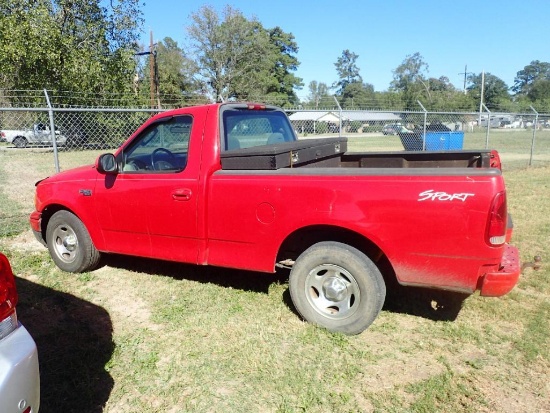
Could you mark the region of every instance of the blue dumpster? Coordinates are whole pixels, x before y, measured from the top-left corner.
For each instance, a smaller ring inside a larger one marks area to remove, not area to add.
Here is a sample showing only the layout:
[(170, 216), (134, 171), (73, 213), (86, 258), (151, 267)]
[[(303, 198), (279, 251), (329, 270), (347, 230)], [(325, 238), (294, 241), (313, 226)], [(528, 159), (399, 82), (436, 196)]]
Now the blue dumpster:
[(463, 149), (464, 132), (460, 131), (454, 132), (426, 132), (426, 142), (425, 146), (426, 150), (438, 151), (447, 150), (459, 150)]

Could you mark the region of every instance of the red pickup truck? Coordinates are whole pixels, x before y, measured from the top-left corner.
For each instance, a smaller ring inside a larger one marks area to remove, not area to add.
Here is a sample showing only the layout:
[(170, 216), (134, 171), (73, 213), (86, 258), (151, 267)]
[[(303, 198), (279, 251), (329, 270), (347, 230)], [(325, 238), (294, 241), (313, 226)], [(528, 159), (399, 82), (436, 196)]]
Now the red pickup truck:
[(224, 103), (178, 109), (154, 116), (141, 126), (114, 154), (101, 154), (95, 164), (62, 172), (36, 183), (36, 209), (29, 218), (36, 237), (49, 248), (52, 259), (65, 272), (85, 272), (98, 266), (101, 254), (113, 253), (273, 273), (277, 267), (290, 268), (289, 288), (293, 303), (303, 318), (333, 331), (356, 334), (369, 327), (383, 306), (388, 276), (403, 284), (472, 293), (478, 289), (483, 296), (500, 296), (510, 291), (519, 279), (520, 267), (517, 249), (509, 244), (512, 224), (507, 213), (506, 191), (496, 151), (347, 153), (347, 138), (298, 139), (284, 111), (273, 106), (243, 103)]

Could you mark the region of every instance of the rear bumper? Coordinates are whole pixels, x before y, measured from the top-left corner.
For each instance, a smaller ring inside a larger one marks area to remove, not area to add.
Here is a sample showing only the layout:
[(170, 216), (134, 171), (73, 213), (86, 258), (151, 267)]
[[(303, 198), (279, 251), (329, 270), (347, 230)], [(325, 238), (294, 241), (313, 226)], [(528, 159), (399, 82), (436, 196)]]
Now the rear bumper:
[(480, 295), (485, 296), (498, 297), (506, 294), (512, 290), (517, 283), (521, 272), (521, 266), (519, 258), (519, 253), (517, 248), (511, 245), (506, 245), (499, 270), (495, 272), (490, 272), (485, 274), (482, 280), (480, 290)]
[(0, 342), (0, 397), (1, 411), (8, 413), (20, 413), (30, 406), (32, 413), (36, 413), (39, 409), (40, 387), (38, 360), (37, 350), (35, 343), (30, 335), (24, 327), (22, 325)]

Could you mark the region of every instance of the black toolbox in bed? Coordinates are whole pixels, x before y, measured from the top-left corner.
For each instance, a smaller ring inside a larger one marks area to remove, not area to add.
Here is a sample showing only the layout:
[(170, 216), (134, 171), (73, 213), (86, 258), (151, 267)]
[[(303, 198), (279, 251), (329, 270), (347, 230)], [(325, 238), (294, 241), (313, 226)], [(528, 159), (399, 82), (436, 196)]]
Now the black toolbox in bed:
[(340, 162), (340, 155), (347, 151), (347, 138), (343, 137), (327, 138), (310, 139), (267, 145), (225, 151), (221, 153), (221, 163), (222, 169), (229, 170), (273, 170), (297, 166), (306, 167), (311, 164), (317, 166), (338, 166)]

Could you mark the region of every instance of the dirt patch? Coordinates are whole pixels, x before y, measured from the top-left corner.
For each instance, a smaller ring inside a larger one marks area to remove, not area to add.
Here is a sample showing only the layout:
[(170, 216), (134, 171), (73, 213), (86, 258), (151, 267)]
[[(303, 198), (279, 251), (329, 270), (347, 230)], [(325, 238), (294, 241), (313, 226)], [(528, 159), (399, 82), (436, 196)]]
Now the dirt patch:
[[(443, 373), (445, 369), (443, 365), (434, 359), (433, 355), (425, 351), (418, 351), (412, 358), (409, 354), (397, 352), (391, 356), (377, 361), (376, 364), (371, 365), (363, 372), (363, 386), (373, 392), (378, 392), (390, 390), (428, 379), (439, 374)], [(386, 339), (386, 345), (390, 344)]]
[(106, 308), (111, 316), (115, 332), (117, 329), (124, 330), (138, 328), (146, 328), (154, 331), (159, 329), (159, 326), (151, 321), (151, 312), (148, 302), (138, 294), (143, 285), (136, 285), (135, 280), (131, 279), (122, 271), (108, 267), (103, 267), (93, 272), (97, 277), (91, 282), (87, 284), (87, 288), (92, 289), (98, 300), (93, 300), (98, 304)]
[(18, 251), (27, 253), (42, 252), (46, 250), (46, 247), (39, 242), (35, 237), (30, 229), (22, 233), (13, 238), (4, 241), (5, 244), (10, 248)]
[[(550, 394), (550, 387), (548, 373), (548, 366), (543, 365), (534, 365), (528, 374), (524, 374), (520, 371), (496, 364), (489, 366), (484, 370), (484, 374), (473, 378), (476, 386), (484, 395), (489, 404), (489, 411), (494, 412), (520, 413), (529, 412), (550, 412), (550, 399), (540, 396), (546, 394)], [(498, 378), (497, 380), (487, 380), (487, 377)]]

